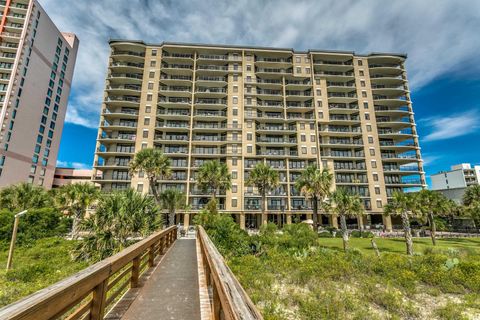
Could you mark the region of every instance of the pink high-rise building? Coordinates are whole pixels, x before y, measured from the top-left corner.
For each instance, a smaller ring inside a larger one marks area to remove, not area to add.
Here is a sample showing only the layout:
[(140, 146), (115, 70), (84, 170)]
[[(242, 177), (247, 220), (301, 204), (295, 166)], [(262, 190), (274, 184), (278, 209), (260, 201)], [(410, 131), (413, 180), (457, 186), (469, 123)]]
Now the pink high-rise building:
[(29, 182), (50, 188), (52, 184), (72, 80), (79, 41), (74, 34), (60, 32), (41, 6), (36, 0), (0, 0), (0, 101), (1, 105), (0, 120), (0, 188), (21, 182)]

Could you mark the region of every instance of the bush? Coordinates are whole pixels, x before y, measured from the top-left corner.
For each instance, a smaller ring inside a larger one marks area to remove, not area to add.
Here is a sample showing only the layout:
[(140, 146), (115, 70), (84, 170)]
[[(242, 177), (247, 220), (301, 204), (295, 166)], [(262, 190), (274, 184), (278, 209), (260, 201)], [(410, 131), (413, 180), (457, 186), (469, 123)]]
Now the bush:
[(315, 245), (318, 237), (316, 233), (312, 230), (310, 226), (304, 223), (300, 223), (298, 224), (292, 224), (284, 226), (283, 231), (283, 235), (280, 240), (285, 248), (292, 248), (301, 250), (306, 249), (310, 247)]
[(328, 231), (323, 231), (319, 233), (318, 232), (318, 237), (321, 238), (331, 238), (334, 236)]
[[(55, 208), (30, 209), (25, 215), (21, 217), (18, 229), (17, 239), (19, 243), (26, 242), (37, 239), (48, 237), (65, 235), (70, 230), (71, 224), (71, 219), (66, 217)], [(0, 240), (10, 241), (14, 222), (14, 213), (7, 210), (2, 210), (0, 213)]]
[(355, 230), (350, 233), (350, 235), (351, 237), (356, 238), (373, 238), (374, 236), (374, 234), (372, 232), (368, 231), (359, 231)]

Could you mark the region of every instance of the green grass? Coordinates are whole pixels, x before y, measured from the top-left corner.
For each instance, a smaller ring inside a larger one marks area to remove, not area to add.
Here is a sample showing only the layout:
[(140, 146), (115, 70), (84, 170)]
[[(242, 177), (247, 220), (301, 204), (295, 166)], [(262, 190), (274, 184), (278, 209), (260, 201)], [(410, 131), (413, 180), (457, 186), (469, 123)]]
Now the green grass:
[(13, 269), (7, 272), (5, 269), (8, 253), (8, 243), (0, 243), (0, 307), (6, 305), (63, 279), (86, 267), (88, 263), (82, 262), (73, 262), (70, 256), (70, 251), (76, 243), (61, 238), (53, 237), (55, 238), (44, 238), (16, 248), (13, 263)]
[[(480, 254), (480, 238), (456, 238), (454, 239), (437, 239), (437, 244), (435, 248), (440, 249), (446, 249), (450, 248), (468, 251), (474, 254)], [(384, 238), (375, 238), (375, 241), (380, 251), (381, 252), (400, 253), (402, 254), (406, 252), (405, 242), (403, 238), (388, 239)], [(350, 238), (349, 244), (351, 248), (355, 248), (360, 250), (365, 253), (374, 253), (371, 244), (370, 239), (364, 238)], [(320, 238), (318, 241), (319, 245), (323, 247), (343, 250), (342, 238)], [(417, 252), (422, 253), (428, 248), (434, 248), (430, 238), (423, 238), (419, 239), (414, 239), (414, 251)]]

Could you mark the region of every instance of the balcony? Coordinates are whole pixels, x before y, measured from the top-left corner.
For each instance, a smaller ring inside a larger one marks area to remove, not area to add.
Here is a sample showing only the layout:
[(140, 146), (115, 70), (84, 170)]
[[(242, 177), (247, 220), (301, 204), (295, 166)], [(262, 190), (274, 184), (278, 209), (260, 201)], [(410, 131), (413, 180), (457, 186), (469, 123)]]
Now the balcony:
[(222, 61), (224, 60), (228, 60), (228, 55), (223, 55), (205, 54), (199, 54), (197, 58), (199, 60), (218, 60)]
[(191, 85), (192, 80), (192, 76), (186, 75), (168, 75), (164, 73), (163, 72), (160, 76), (160, 82), (174, 86), (177, 85), (181, 86), (184, 85)]
[(398, 130), (394, 130), (390, 128), (378, 128), (378, 134), (381, 135), (381, 138), (393, 138), (391, 139), (398, 138), (405, 138), (413, 136), (416, 136), (411, 129)]
[(102, 142), (103, 143), (107, 142), (114, 143), (120, 142), (121, 143), (129, 143), (127, 142), (135, 143), (136, 135), (132, 133), (133, 134), (102, 134), (98, 136), (98, 140)]
[(287, 106), (285, 106), (289, 109), (294, 109), (300, 111), (308, 111), (312, 109), (313, 108), (313, 104), (312, 103), (298, 102), (287, 102)]
[(273, 75), (282, 75), (293, 74), (293, 69), (291, 68), (261, 68), (257, 67), (255, 71), (257, 73), (261, 73)]
[(160, 97), (158, 103), (159, 106), (176, 107), (174, 106), (183, 107), (189, 107), (191, 104), (191, 99), (187, 98), (173, 97), (164, 98), (166, 97)]
[(224, 74), (228, 72), (228, 66), (224, 65), (225, 66), (215, 65), (198, 65), (197, 68), (197, 73), (202, 73), (206, 74), (210, 73), (215, 74), (221, 73), (219, 74)]
[(283, 109), (284, 107), (283, 103), (279, 101), (271, 101), (259, 100), (256, 105), (258, 108), (269, 109), (274, 109), (272, 110), (279, 109)]
[(157, 128), (170, 129), (169, 131), (174, 131), (178, 130), (182, 131), (189, 130), (190, 126), (188, 122), (170, 122), (166, 121), (168, 122), (157, 122), (156, 125)]
[(296, 132), (296, 126), (292, 126), (274, 125), (257, 125), (256, 128), (257, 131), (266, 131), (267, 133), (270, 131), (278, 131), (283, 132), (285, 131)]
[(220, 87), (197, 87), (195, 91), (195, 96), (199, 98), (202, 97), (224, 97), (228, 94), (226, 88)]
[(257, 137), (256, 139), (256, 143), (260, 145), (266, 145), (270, 144), (277, 145), (284, 145), (293, 146), (297, 145), (298, 142), (296, 138), (288, 138), (290, 139), (284, 138), (285, 139), (279, 138), (271, 138), (261, 137)]
[(136, 57), (143, 58), (145, 57), (145, 53), (143, 52), (125, 51), (118, 50), (114, 50), (112, 53), (112, 56), (131, 56)]
[(322, 76), (334, 82), (337, 81), (341, 81), (354, 80), (354, 73), (352, 72), (329, 71), (315, 71), (315, 76)]
[(196, 78), (196, 82), (197, 80), (199, 86), (211, 85), (212, 86), (222, 86), (222, 87), (226, 85), (227, 79), (226, 77), (210, 76), (199, 76)]
[(157, 115), (159, 118), (184, 119), (189, 117), (190, 115), (190, 111), (188, 110), (180, 110), (164, 109), (160, 109), (158, 110), (157, 111)]
[(255, 59), (255, 65), (258, 67), (265, 67), (265, 69), (269, 69), (269, 67), (278, 68), (287, 68), (291, 67), (292, 63), (292, 58), (290, 57), (286, 58), (282, 57), (262, 57), (256, 56)]
[(194, 58), (193, 54), (185, 53), (171, 53), (164, 51), (162, 53), (162, 59), (165, 61), (173, 62), (180, 61), (189, 61), (193, 59)]
[(162, 152), (168, 155), (187, 155), (188, 153), (188, 148), (178, 147), (165, 147)]
[(194, 116), (197, 118), (223, 118), (227, 117), (227, 112), (225, 111), (206, 110), (205, 110), (199, 110), (195, 112)]
[(195, 105), (206, 107), (209, 106), (217, 106), (226, 107), (227, 103), (227, 100), (225, 99), (217, 99), (201, 98), (197, 98), (195, 101)]
[(160, 93), (161, 91), (163, 95), (170, 95), (169, 93), (171, 93), (171, 95), (180, 95), (179, 94), (183, 97), (184, 96), (191, 96), (191, 92), (192, 88), (188, 86), (160, 86), (159, 89)]
[(129, 73), (111, 73), (107, 78), (108, 80), (112, 82), (125, 84), (136, 83), (141, 84), (143, 78), (143, 74)]
[(333, 111), (337, 113), (344, 113), (348, 114), (350, 113), (354, 113), (358, 112), (359, 109), (358, 104), (335, 103), (329, 103), (329, 110)]
[(330, 126), (329, 128), (328, 126), (326, 127), (321, 128), (320, 133), (323, 135), (335, 135), (356, 136), (361, 135), (362, 131), (360, 127), (352, 127), (354, 128), (346, 127), (334, 127)]
[(110, 68), (116, 70), (117, 72), (121, 72), (138, 71), (138, 69), (143, 70), (144, 66), (144, 64), (143, 63), (123, 62), (118, 62), (116, 61), (110, 64)]
[(129, 131), (136, 131), (137, 126), (137, 122), (135, 121), (123, 121), (119, 120), (121, 121), (112, 121), (114, 122), (103, 121), (100, 126), (101, 126), (104, 131), (109, 131), (113, 130), (114, 131), (118, 130)]
[(167, 135), (155, 135), (154, 140), (163, 141), (174, 142), (179, 143), (188, 142), (189, 140), (189, 139), (188, 135), (183, 135), (169, 134)]
[(364, 152), (344, 152), (336, 151), (332, 151), (330, 152), (321, 152), (321, 157), (330, 158), (357, 158), (361, 159), (365, 157), (365, 156)]

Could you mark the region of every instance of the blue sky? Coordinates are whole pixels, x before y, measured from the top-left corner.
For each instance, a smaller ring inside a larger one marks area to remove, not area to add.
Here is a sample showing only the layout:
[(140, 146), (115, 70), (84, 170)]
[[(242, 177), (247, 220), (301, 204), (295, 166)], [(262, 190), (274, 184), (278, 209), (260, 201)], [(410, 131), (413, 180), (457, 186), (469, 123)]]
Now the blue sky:
[(313, 49), (348, 50), (359, 53), (380, 52), (400, 52), (408, 54), (407, 67), (422, 151), (428, 174), (447, 169), (450, 165), (463, 162), (480, 163), (480, 100), (480, 64), (477, 59), (480, 48), (480, 1), (414, 0), (354, 0), (270, 1), (245, 0), (225, 1), (216, 0), (162, 1), (135, 0), (72, 1), (66, 6), (64, 0), (39, 0), (60, 30), (76, 33), (81, 41), (59, 157), (59, 164), (86, 168), (92, 165), (109, 50), (108, 38), (140, 39), (151, 42), (169, 41), (288, 47), (300, 50)]

